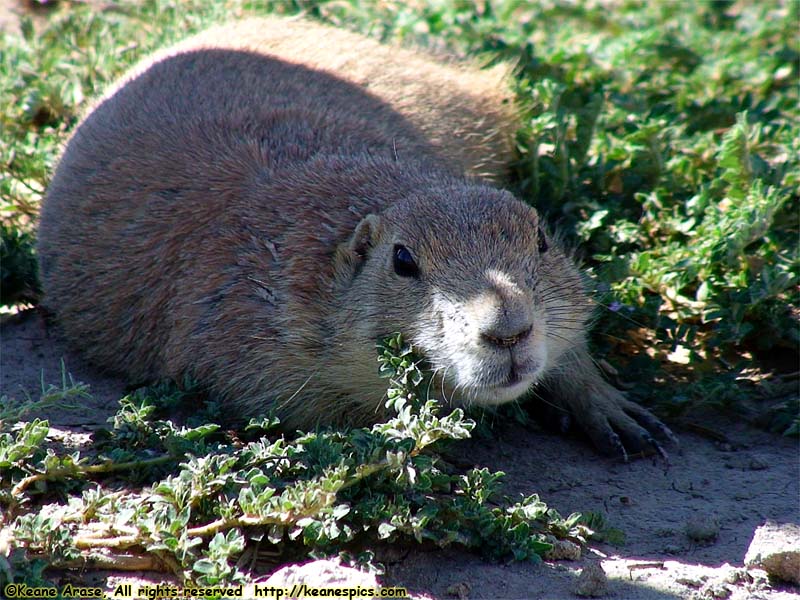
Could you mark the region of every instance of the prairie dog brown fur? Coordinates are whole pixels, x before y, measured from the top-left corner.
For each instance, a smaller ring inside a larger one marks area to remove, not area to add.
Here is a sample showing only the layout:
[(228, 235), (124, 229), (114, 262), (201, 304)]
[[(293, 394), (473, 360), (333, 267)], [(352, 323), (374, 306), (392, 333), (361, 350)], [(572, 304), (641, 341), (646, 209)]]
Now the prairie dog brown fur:
[(572, 414), (600, 449), (610, 453), (641, 452), (672, 436), (658, 420), (604, 381), (587, 353), (585, 335), (591, 307), (577, 269), (530, 206), (474, 176), (498, 179), (509, 158), (515, 119), (501, 71), (437, 62), (419, 53), (385, 46), (357, 35), (301, 20), (253, 19), (212, 29), (154, 56), (127, 75), (88, 112), (67, 145), (43, 204), (38, 236), (45, 304), (55, 313), (65, 333), (93, 362), (137, 381), (191, 376), (242, 417), (274, 411), (291, 427), (328, 423), (365, 423), (381, 417), (386, 384), (378, 375), (374, 343), (397, 330), (429, 359), (447, 402), (495, 404), (519, 398), (533, 386), (548, 387), (557, 403)]
[[(104, 98), (111, 96), (128, 81), (143, 72), (154, 63), (181, 52), (214, 49), (237, 50), (276, 57), (288, 63), (331, 73), (361, 87), (371, 95), (383, 101), (391, 110), (400, 114), (424, 136), (426, 145), (432, 145), (451, 164), (468, 175), (478, 176), (500, 183), (505, 179), (513, 155), (512, 138), (518, 128), (512, 94), (508, 85), (510, 65), (501, 64), (489, 69), (478, 69), (475, 64), (452, 62), (444, 64), (406, 48), (384, 45), (372, 39), (344, 30), (296, 18), (256, 18), (214, 27), (160, 52), (135, 67), (106, 93)], [(391, 123), (380, 123), (381, 115), (376, 114), (374, 126), (380, 127)], [(413, 151), (413, 147), (395, 147), (398, 153)], [(384, 126), (387, 136), (393, 135), (390, 128)]]

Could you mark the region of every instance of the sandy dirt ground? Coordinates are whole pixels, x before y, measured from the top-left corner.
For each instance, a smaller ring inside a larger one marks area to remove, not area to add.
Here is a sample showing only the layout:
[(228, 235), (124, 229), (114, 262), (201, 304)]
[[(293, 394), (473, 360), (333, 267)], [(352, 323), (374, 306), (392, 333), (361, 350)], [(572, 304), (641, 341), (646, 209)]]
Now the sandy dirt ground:
[[(625, 543), (619, 547), (592, 543), (579, 561), (556, 561), (535, 565), (525, 563), (493, 564), (467, 552), (453, 549), (423, 551), (414, 546), (394, 547), (377, 554), (387, 567), (384, 584), (405, 586), (419, 598), (573, 598), (578, 572), (591, 562), (600, 562), (610, 579), (606, 597), (643, 599), (690, 598), (777, 599), (800, 598), (799, 589), (766, 580), (762, 571), (740, 569), (755, 528), (767, 520), (800, 523), (800, 463), (797, 442), (739, 424), (723, 423), (708, 424), (728, 435), (729, 443), (721, 444), (678, 430), (682, 448), (672, 452), (668, 463), (658, 458), (623, 463), (600, 457), (583, 442), (511, 423), (498, 424), (492, 441), (468, 440), (457, 449), (464, 463), (507, 472), (505, 488), (507, 495), (539, 493), (544, 501), (564, 514), (578, 510), (604, 513), (611, 525), (625, 532)], [(74, 436), (85, 435), (112, 415), (125, 387), (124, 382), (98, 373), (64, 346), (55, 329), (46, 325), (35, 309), (4, 318), (0, 330), (2, 343), (0, 393), (15, 397), (28, 393), (35, 397), (42, 385), (61, 382), (61, 360), (72, 377), (91, 386), (93, 400), (80, 411), (54, 410), (47, 416), (56, 430)], [(686, 534), (687, 526), (698, 519), (700, 523), (719, 523), (719, 535), (713, 542), (697, 543)], [(132, 579), (130, 574), (98, 573), (92, 578), (108, 585)]]

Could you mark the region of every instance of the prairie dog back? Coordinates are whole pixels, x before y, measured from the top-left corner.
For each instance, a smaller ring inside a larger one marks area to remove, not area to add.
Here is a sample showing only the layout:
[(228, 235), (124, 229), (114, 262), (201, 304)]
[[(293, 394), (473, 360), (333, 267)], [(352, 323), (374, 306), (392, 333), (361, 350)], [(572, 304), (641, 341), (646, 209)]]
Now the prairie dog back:
[[(512, 65), (500, 64), (488, 69), (481, 68), (473, 61), (441, 61), (411, 49), (385, 44), (346, 30), (297, 18), (266, 17), (249, 19), (213, 27), (154, 55), (135, 67), (105, 94), (105, 99), (132, 78), (146, 70), (154, 63), (174, 54), (196, 50), (222, 49), (249, 52), (332, 74), (345, 81), (358, 85), (408, 120), (441, 155), (465, 174), (482, 177), (497, 183), (505, 182), (513, 155), (513, 137), (518, 127), (518, 116), (509, 82)], [(396, 147), (397, 153), (413, 152), (413, 148)], [(229, 85), (237, 85), (236, 75), (232, 75)], [(379, 123), (382, 115), (361, 115), (375, 118)]]

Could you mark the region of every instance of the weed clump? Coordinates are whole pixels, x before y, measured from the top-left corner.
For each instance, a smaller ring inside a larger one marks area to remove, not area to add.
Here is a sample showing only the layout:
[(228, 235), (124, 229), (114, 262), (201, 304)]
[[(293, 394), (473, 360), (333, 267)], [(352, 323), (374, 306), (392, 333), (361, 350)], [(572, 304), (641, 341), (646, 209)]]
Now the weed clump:
[[(138, 567), (169, 571), (184, 581), (205, 586), (245, 582), (252, 575), (236, 565), (245, 548), (257, 546), (283, 552), (286, 556), (329, 555), (383, 541), (413, 540), (442, 547), (455, 544), (479, 551), (491, 559), (538, 560), (556, 536), (583, 542), (590, 532), (576, 513), (565, 519), (534, 495), (513, 501), (500, 497), (501, 473), (478, 467), (458, 474), (432, 450), (444, 443), (468, 438), (474, 425), (458, 407), (443, 417), (438, 401), (424, 396), (425, 378), (411, 349), (397, 334), (380, 346), (380, 368), (388, 382), (387, 406), (395, 410), (396, 417), (372, 427), (342, 431), (324, 429), (290, 436), (276, 433), (277, 419), (267, 418), (252, 422), (238, 435), (225, 434), (215, 425), (182, 426), (155, 417), (159, 405), (173, 406), (182, 392), (173, 387), (145, 390), (124, 398), (110, 430), (96, 434), (93, 453), (61, 453), (44, 447), (49, 423), (39, 419), (5, 427), (0, 435), (0, 497), (15, 553), (3, 584), (41, 575), (41, 564), (65, 567), (85, 565), (120, 569), (133, 560)], [(61, 501), (41, 504), (57, 495)]]

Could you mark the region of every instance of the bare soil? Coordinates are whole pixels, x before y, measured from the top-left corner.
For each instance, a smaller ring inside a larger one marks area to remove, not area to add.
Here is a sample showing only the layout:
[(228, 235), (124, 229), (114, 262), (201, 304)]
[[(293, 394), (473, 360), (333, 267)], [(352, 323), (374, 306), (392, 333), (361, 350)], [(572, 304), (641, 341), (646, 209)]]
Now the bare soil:
[[(509, 497), (538, 493), (547, 504), (562, 513), (594, 511), (605, 514), (609, 523), (625, 533), (625, 542), (620, 546), (592, 543), (579, 561), (553, 561), (535, 565), (527, 563), (491, 564), (468, 552), (452, 549), (424, 549), (413, 546), (380, 550), (378, 557), (388, 566), (382, 580), (385, 585), (405, 586), (418, 598), (573, 598), (578, 574), (588, 563), (599, 561), (610, 578), (606, 597), (643, 599), (690, 598), (777, 599), (800, 598), (799, 589), (766, 579), (763, 572), (740, 568), (755, 528), (767, 520), (800, 523), (800, 464), (797, 440), (786, 439), (744, 425), (721, 420), (705, 424), (727, 435), (725, 444), (677, 430), (682, 446), (670, 454), (669, 460), (645, 459), (624, 463), (598, 456), (586, 443), (509, 422), (497, 425), (491, 441), (472, 439), (455, 448), (464, 463), (506, 472), (505, 488)], [(57, 384), (61, 379), (61, 360), (74, 379), (91, 385), (92, 399), (79, 411), (54, 410), (46, 415), (59, 437), (70, 437), (78, 443), (115, 413), (118, 399), (125, 393), (125, 382), (99, 373), (64, 346), (55, 329), (46, 325), (37, 310), (4, 317), (1, 325), (0, 392), (16, 398), (27, 393), (36, 398), (43, 382)], [(124, 581), (159, 582), (162, 575), (104, 572), (90, 576), (108, 587)], [(706, 542), (693, 541), (685, 531), (691, 522), (720, 524), (717, 539)]]

